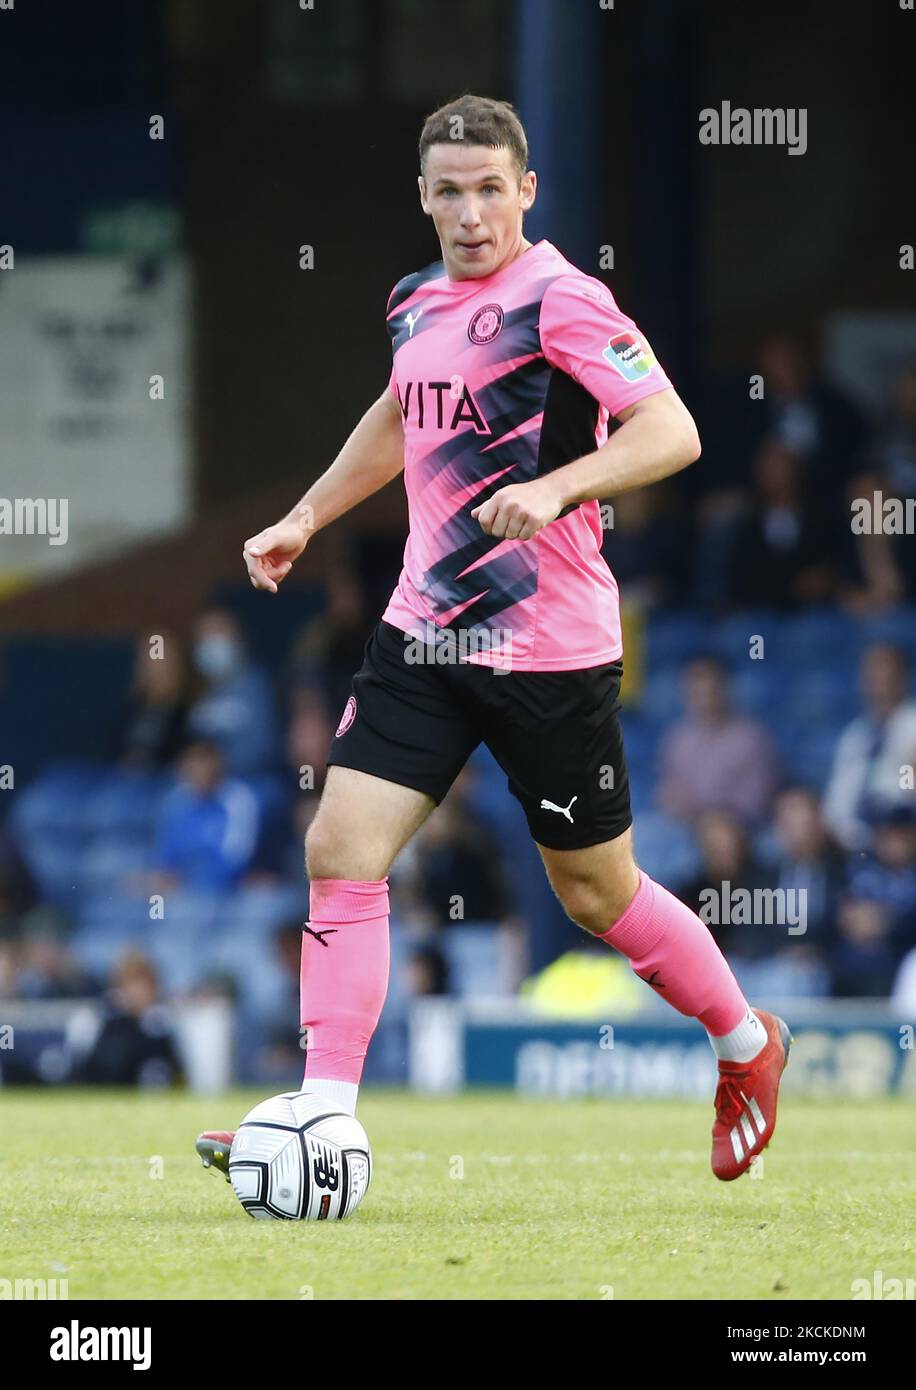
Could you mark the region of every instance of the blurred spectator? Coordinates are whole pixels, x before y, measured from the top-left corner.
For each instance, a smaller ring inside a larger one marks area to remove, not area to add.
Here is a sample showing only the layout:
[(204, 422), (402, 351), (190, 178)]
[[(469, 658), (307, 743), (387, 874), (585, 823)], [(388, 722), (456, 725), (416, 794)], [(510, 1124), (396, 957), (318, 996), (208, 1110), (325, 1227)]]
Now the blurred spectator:
[(885, 808), (874, 817), (871, 854), (851, 860), (849, 872), (849, 896), (866, 898), (884, 905), (890, 916), (890, 942), (901, 955), (916, 944), (916, 815), (914, 806)]
[(276, 1011), (265, 1024), (263, 1045), (258, 1065), (258, 1074), (265, 1082), (269, 1079), (288, 1081), (292, 1078), (297, 1086), (301, 1078), (305, 1055), (302, 1049), (296, 1020), (300, 1018), (300, 975), (302, 932), (303, 921), (296, 919), (285, 923), (276, 930), (273, 943), (275, 957), (280, 967), (281, 991), (276, 1001)]
[(194, 628), (193, 663), (206, 681), (206, 691), (192, 706), (188, 721), (191, 734), (196, 738), (210, 740), (219, 746), (227, 771), (234, 776), (254, 775), (269, 771), (274, 767), (279, 747), (278, 719), (271, 685), (265, 674), (251, 663), (237, 620), (228, 610), (212, 609), (202, 615)]
[(754, 462), (754, 491), (749, 514), (737, 528), (729, 584), (730, 597), (742, 606), (771, 606), (788, 609), (825, 600), (835, 586), (828, 514), (821, 500), (812, 495), (806, 484), (801, 457), (775, 438), (762, 443)]
[(82, 998), (98, 994), (102, 986), (73, 955), (62, 922), (52, 910), (38, 909), (32, 916), (20, 944), (16, 982), (16, 994), (23, 999), (63, 999)]
[(684, 600), (687, 590), (687, 561), (693, 550), (690, 537), (689, 518), (683, 511), (676, 515), (665, 506), (670, 495), (662, 485), (631, 490), (613, 499), (613, 524), (605, 530), (602, 551), (628, 603), (639, 603), (648, 609), (660, 604), (676, 604)]
[(833, 996), (843, 998), (866, 997), (886, 997), (893, 987), (899, 956), (892, 946), (890, 912), (884, 904), (865, 897), (848, 896), (840, 901), (837, 938), (830, 952), (830, 962)]
[(392, 529), (380, 529), (373, 524), (353, 535), (348, 547), (349, 561), (359, 581), (366, 606), (366, 633), (383, 613), (389, 596), (398, 583), (403, 563), (404, 538), (402, 530), (396, 527)]
[(753, 856), (744, 825), (726, 810), (717, 809), (704, 812), (697, 823), (697, 839), (701, 855), (701, 867), (698, 876), (679, 891), (677, 896), (707, 923), (721, 950), (730, 957), (735, 953), (748, 960), (770, 955), (786, 945), (786, 925), (723, 920), (739, 913), (731, 911), (732, 894), (743, 889), (752, 894), (771, 886), (770, 877)]
[(16, 992), (17, 949), (12, 942), (0, 940), (0, 1001), (15, 998)]
[(181, 1071), (173, 1039), (169, 1012), (160, 1001), (157, 977), (150, 961), (141, 952), (127, 952), (118, 963), (106, 1013), (92, 1037), (84, 1039), (81, 1057), (74, 1064), (70, 1080), (83, 1085), (161, 1087), (176, 1083)]
[(405, 969), (407, 994), (413, 998), (448, 995), (450, 990), (448, 964), (442, 952), (433, 944), (427, 943), (419, 945), (412, 950), (406, 962)]
[(897, 1016), (916, 1023), (916, 947), (907, 953), (895, 977), (891, 999), (891, 1006)]
[[(916, 496), (916, 362), (901, 371), (894, 383), (890, 412), (869, 455), (868, 470), (851, 481), (847, 496), (849, 506), (862, 497), (873, 503), (877, 492), (882, 500), (897, 499), (903, 502)], [(848, 546), (851, 558), (846, 567), (852, 580), (844, 595), (845, 606), (856, 612), (874, 611), (916, 594), (916, 551), (911, 534), (894, 534), (889, 530), (873, 528), (871, 532), (852, 535)]]
[(31, 874), (8, 824), (0, 824), (0, 940), (6, 937), (14, 937), (18, 934), (22, 918), (38, 902), (38, 892)]
[(294, 643), (290, 659), (290, 674), (293, 681), (315, 687), (322, 692), (328, 716), (333, 715), (332, 733), (351, 691), (352, 676), (361, 667), (371, 622), (368, 617), (365, 596), (357, 573), (343, 561), (338, 561), (326, 575), (326, 604), (324, 610), (306, 623)]
[(410, 884), (400, 885), (399, 898), (407, 920), (429, 927), (446, 927), (455, 923), (500, 922), (508, 915), (509, 908), (502, 864), (493, 844), (474, 821), (454, 785), (449, 794), (415, 835), (416, 850)]
[(838, 599), (846, 611), (854, 615), (867, 617), (899, 603), (905, 596), (908, 582), (906, 566), (900, 563), (913, 549), (908, 537), (894, 537), (877, 524), (872, 509), (872, 526), (865, 530), (853, 530), (852, 517), (859, 514), (857, 503), (864, 499), (874, 509), (875, 494), (881, 491), (882, 481), (877, 474), (860, 474), (846, 486), (846, 521), (841, 535), (835, 537), (834, 548), (841, 579), (838, 589)]
[(735, 534), (750, 506), (750, 488), (743, 464), (763, 434), (763, 421), (758, 402), (750, 399), (746, 377), (724, 377), (710, 373), (697, 386), (696, 405), (691, 397), (703, 446), (702, 463), (677, 476), (675, 484), (688, 505), (697, 536), (689, 559), (693, 570), (691, 594), (694, 603), (707, 610), (718, 610), (728, 601), (728, 580)]
[[(843, 544), (842, 528), (848, 525), (844, 488), (863, 467), (868, 436), (865, 419), (848, 395), (819, 376), (812, 354), (795, 337), (781, 332), (768, 337), (758, 348), (754, 369), (763, 377), (763, 398), (749, 397), (746, 379), (712, 379), (696, 405), (704, 453), (702, 464), (677, 482), (691, 501), (698, 538), (693, 553), (695, 602), (715, 611), (733, 600), (787, 606), (806, 603), (825, 592), (825, 559), (835, 559), (825, 545)], [(743, 545), (749, 539), (759, 555), (755, 565), (744, 559)], [(764, 565), (776, 561), (773, 580)], [(755, 477), (747, 477), (749, 460)], [(731, 592), (736, 581), (742, 593)]]
[(221, 891), (238, 882), (252, 863), (258, 840), (260, 813), (258, 801), (251, 789), (242, 782), (224, 777), (220, 754), (215, 745), (201, 741), (190, 746), (180, 758), (178, 783), (162, 804), (153, 861), (155, 869), (166, 875), (166, 887), (170, 881), (189, 889)]
[(758, 362), (764, 383), (764, 396), (761, 402), (764, 420), (764, 433), (807, 461), (810, 488), (825, 510), (835, 501), (842, 499), (842, 486), (861, 466), (867, 439), (867, 424), (858, 408), (845, 393), (822, 378), (818, 372), (812, 355), (800, 340), (782, 331), (765, 338), (758, 352)]
[(663, 809), (675, 817), (688, 820), (711, 808), (730, 810), (747, 822), (760, 820), (770, 809), (778, 776), (779, 759), (774, 743), (761, 723), (730, 708), (726, 674), (721, 662), (712, 657), (700, 657), (687, 664), (683, 682), (687, 714), (664, 734), (660, 747), (658, 800)]
[(313, 778), (310, 790), (319, 790), (323, 787), (327, 771), (327, 755), (334, 734), (335, 726), (330, 717), (324, 693), (318, 685), (301, 684), (293, 689), (290, 696), (290, 720), (287, 733), (287, 759), (298, 784), (304, 770), (310, 770)]
[(156, 768), (170, 765), (184, 744), (190, 699), (188, 662), (184, 646), (173, 633), (162, 633), (161, 657), (146, 635), (136, 643), (133, 682), (116, 740), (115, 756), (129, 767)]
[(848, 725), (838, 741), (823, 802), (823, 816), (834, 837), (849, 851), (867, 848), (871, 837), (867, 817), (882, 807), (911, 803), (914, 795), (901, 770), (916, 763), (916, 700), (908, 694), (909, 681), (906, 661), (901, 649), (881, 642), (866, 650), (860, 666), (860, 688), (867, 711)]
[(782, 890), (804, 890), (806, 907), (806, 934), (798, 939), (803, 945), (822, 947), (833, 931), (838, 900), (845, 882), (845, 859), (830, 838), (822, 818), (817, 795), (811, 789), (796, 786), (784, 789), (777, 798), (775, 809), (775, 825), (777, 836), (777, 857), (775, 867), (775, 884)]
[(885, 487), (892, 495), (903, 498), (916, 496), (916, 363), (912, 363), (902, 370), (894, 383), (890, 412), (871, 453), (871, 459)]

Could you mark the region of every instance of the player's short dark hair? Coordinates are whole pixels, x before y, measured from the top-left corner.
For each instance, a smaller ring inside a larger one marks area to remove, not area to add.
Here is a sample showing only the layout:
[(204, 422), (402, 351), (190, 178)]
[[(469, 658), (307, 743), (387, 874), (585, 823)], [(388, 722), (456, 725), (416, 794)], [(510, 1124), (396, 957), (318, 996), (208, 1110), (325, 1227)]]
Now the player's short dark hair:
[(419, 138), (419, 153), (421, 172), (425, 172), (426, 155), (431, 145), (453, 143), (508, 149), (516, 164), (519, 178), (527, 171), (528, 153), (527, 138), (521, 121), (513, 106), (507, 102), (469, 94), (465, 94), (440, 107), (426, 118)]

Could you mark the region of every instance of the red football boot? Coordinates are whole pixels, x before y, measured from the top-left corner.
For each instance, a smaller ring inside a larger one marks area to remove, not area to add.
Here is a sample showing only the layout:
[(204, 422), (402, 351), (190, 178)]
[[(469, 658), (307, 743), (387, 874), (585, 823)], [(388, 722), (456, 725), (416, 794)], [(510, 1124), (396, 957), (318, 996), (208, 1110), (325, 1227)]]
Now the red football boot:
[(215, 1167), (229, 1180), (228, 1165), (229, 1155), (235, 1132), (205, 1132), (198, 1136), (195, 1147), (202, 1160), (204, 1168)]
[(779, 1083), (788, 1059), (792, 1036), (786, 1022), (762, 1009), (754, 1009), (755, 1013), (766, 1029), (768, 1040), (761, 1052), (749, 1062), (718, 1061), (719, 1078), (715, 1098), (715, 1119), (712, 1130), (712, 1170), (723, 1181), (733, 1180), (745, 1172), (753, 1159), (768, 1145), (775, 1131)]

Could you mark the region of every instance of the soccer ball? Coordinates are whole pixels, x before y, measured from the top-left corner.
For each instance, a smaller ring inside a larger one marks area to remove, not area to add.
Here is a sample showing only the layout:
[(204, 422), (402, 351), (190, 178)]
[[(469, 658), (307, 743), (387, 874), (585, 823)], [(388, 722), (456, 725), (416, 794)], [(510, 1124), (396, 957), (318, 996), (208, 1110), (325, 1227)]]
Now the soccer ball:
[(231, 1147), (228, 1167), (231, 1184), (244, 1209), (254, 1218), (316, 1221), (345, 1218), (355, 1210), (367, 1190), (371, 1176), (371, 1152), (367, 1136), (360, 1122), (317, 1094), (292, 1092), (279, 1095), (257, 1105), (243, 1118)]

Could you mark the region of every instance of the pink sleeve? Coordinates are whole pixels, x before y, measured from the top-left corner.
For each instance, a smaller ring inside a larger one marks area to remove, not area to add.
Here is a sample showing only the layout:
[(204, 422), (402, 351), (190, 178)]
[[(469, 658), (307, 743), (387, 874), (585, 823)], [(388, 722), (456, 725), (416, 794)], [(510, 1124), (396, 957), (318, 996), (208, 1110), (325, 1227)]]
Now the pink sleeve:
[[(394, 359), (392, 359), (392, 366), (388, 384), (388, 389), (400, 403), (400, 399), (398, 396), (396, 382), (396, 371), (394, 363)], [(391, 303), (398, 286), (396, 284), (391, 290), (389, 294), (386, 306), (386, 324), (391, 312)]]
[(542, 349), (547, 360), (571, 376), (613, 415), (642, 399), (672, 385), (647, 342), (630, 318), (620, 311), (610, 291), (599, 281), (587, 276), (566, 275), (558, 277), (548, 288), (541, 303), (540, 334)]

